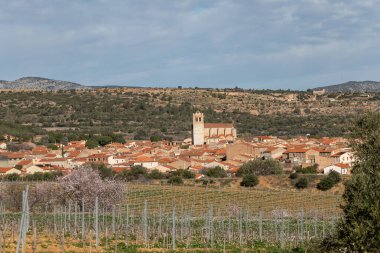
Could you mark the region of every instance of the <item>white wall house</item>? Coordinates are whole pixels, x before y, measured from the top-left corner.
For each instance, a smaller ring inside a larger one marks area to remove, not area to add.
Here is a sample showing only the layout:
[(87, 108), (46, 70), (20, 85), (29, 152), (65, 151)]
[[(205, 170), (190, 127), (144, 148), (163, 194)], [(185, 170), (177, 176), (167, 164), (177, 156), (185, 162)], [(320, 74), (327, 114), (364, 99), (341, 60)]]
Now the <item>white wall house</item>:
[(0, 149), (5, 150), (6, 150), (7, 146), (8, 145), (4, 142), (0, 142)]
[(335, 163), (349, 164), (351, 167), (354, 162), (355, 162), (355, 158), (352, 152), (341, 152), (334, 154), (331, 156), (335, 158)]
[(332, 171), (334, 171), (338, 172), (338, 173), (343, 175), (350, 174), (350, 166), (347, 164), (334, 164), (336, 165), (331, 165), (324, 168), (323, 171), (324, 174), (328, 174)]
[(121, 164), (126, 162), (127, 161), (125, 157), (117, 156), (115, 156), (111, 159), (109, 159), (109, 164), (113, 165), (117, 164)]
[(144, 156), (137, 157), (133, 164), (135, 166), (139, 165), (144, 167), (148, 169), (151, 169), (157, 167), (159, 165), (158, 161), (156, 161), (152, 158)]

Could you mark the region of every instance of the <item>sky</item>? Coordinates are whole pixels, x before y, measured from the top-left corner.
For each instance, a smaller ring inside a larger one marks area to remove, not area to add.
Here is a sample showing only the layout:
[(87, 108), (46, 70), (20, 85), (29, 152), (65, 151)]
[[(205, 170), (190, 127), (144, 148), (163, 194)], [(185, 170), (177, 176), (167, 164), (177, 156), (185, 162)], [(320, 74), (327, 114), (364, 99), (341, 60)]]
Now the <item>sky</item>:
[(0, 0), (0, 80), (13, 80), (26, 76), (36, 76), (71, 81), (86, 85), (122, 85), (176, 87), (208, 87), (215, 88), (236, 87), (258, 89), (304, 89), (356, 80), (380, 80), (380, 0), (201, 0), (11, 0)]

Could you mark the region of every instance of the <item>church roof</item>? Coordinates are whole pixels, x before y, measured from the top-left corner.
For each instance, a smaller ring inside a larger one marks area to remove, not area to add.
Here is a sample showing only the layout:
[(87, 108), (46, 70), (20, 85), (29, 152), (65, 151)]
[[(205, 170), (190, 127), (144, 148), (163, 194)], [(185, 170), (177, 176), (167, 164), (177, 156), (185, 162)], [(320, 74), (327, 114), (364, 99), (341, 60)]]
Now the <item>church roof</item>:
[(204, 127), (207, 128), (232, 128), (234, 127), (233, 124), (229, 123), (204, 123)]

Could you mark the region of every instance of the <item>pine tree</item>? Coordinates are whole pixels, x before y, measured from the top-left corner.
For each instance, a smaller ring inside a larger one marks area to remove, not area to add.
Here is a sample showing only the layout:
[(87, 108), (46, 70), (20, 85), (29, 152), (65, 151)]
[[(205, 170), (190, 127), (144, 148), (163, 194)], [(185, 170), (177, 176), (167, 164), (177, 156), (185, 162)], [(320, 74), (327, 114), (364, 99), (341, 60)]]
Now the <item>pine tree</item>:
[(343, 210), (343, 216), (339, 222), (334, 237), (324, 240), (321, 246), (321, 251), (326, 252), (379, 252), (380, 248), (380, 113), (368, 113), (358, 120), (351, 130), (351, 146), (355, 152), (357, 161), (353, 168), (352, 178), (345, 185), (345, 191), (343, 195), (344, 203), (342, 206)]

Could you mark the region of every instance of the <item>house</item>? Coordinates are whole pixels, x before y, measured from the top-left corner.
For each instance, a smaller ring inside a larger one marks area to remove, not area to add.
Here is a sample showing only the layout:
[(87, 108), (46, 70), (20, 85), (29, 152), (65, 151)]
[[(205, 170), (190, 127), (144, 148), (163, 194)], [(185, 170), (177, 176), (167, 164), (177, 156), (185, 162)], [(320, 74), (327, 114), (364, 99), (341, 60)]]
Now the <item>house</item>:
[(24, 159), (26, 160), (22, 160), (15, 165), (21, 168), (21, 169), (24, 168), (32, 166), (34, 164), (33, 160), (29, 159)]
[(271, 136), (258, 136), (254, 139), (257, 140), (259, 142), (266, 143), (273, 142), (278, 138)]
[(311, 149), (303, 148), (291, 148), (293, 149), (289, 149), (284, 152), (284, 155), (286, 155), (286, 159), (290, 160), (293, 163), (300, 165), (304, 164), (304, 163), (312, 165), (316, 163), (316, 160), (319, 155), (319, 152), (315, 150)]
[(352, 152), (348, 152), (344, 151), (336, 153), (331, 156), (332, 157), (334, 158), (334, 162), (336, 163), (349, 164), (351, 167), (354, 162), (355, 162), (355, 158)]
[(170, 171), (174, 171), (177, 169), (169, 165), (159, 165), (153, 168), (156, 169), (161, 172), (163, 173), (172, 172)]
[(11, 174), (21, 174), (21, 171), (17, 169), (9, 167), (4, 167), (6, 168), (0, 168), (0, 175)]
[(244, 142), (234, 142), (236, 143), (227, 145), (226, 150), (226, 156), (227, 160), (232, 160), (236, 158), (234, 157), (241, 155), (241, 154), (245, 154), (250, 155), (254, 157), (259, 157), (262, 150), (263, 149), (257, 146), (252, 143)]
[(38, 165), (45, 166), (54, 166), (64, 168), (69, 168), (71, 169), (75, 167), (75, 164), (73, 163), (69, 160), (65, 158), (50, 158), (48, 159), (43, 159), (39, 160), (36, 164)]
[(343, 175), (350, 174), (350, 166), (347, 164), (338, 163), (338, 164), (328, 166), (323, 169), (323, 173), (325, 174), (329, 174), (331, 171), (335, 171)]
[(27, 174), (33, 174), (37, 172), (48, 172), (46, 171), (40, 167), (34, 165), (27, 168), (24, 168), (23, 171)]
[(150, 169), (154, 168), (158, 166), (158, 161), (155, 161), (153, 158), (145, 156), (141, 156), (136, 158), (133, 164), (135, 166), (139, 165), (144, 167), (148, 169)]
[(7, 149), (7, 144), (4, 142), (0, 142), (0, 149), (5, 150)]
[(179, 158), (173, 162), (172, 162), (165, 165), (169, 165), (177, 169), (187, 169), (190, 165), (191, 167), (191, 160), (187, 158), (183, 157), (181, 157)]
[(273, 159), (281, 159), (283, 154), (286, 150), (287, 149), (276, 147), (268, 147), (267, 149), (262, 152), (262, 157), (264, 157), (266, 159), (272, 158)]
[(87, 157), (87, 161), (90, 162), (96, 163), (111, 164), (116, 164), (116, 161), (114, 160), (112, 155), (110, 155), (101, 153), (99, 154), (93, 154)]
[(124, 156), (114, 156), (113, 159), (112, 158), (109, 162), (109, 164), (115, 165), (113, 164), (121, 164), (127, 162), (127, 158)]

